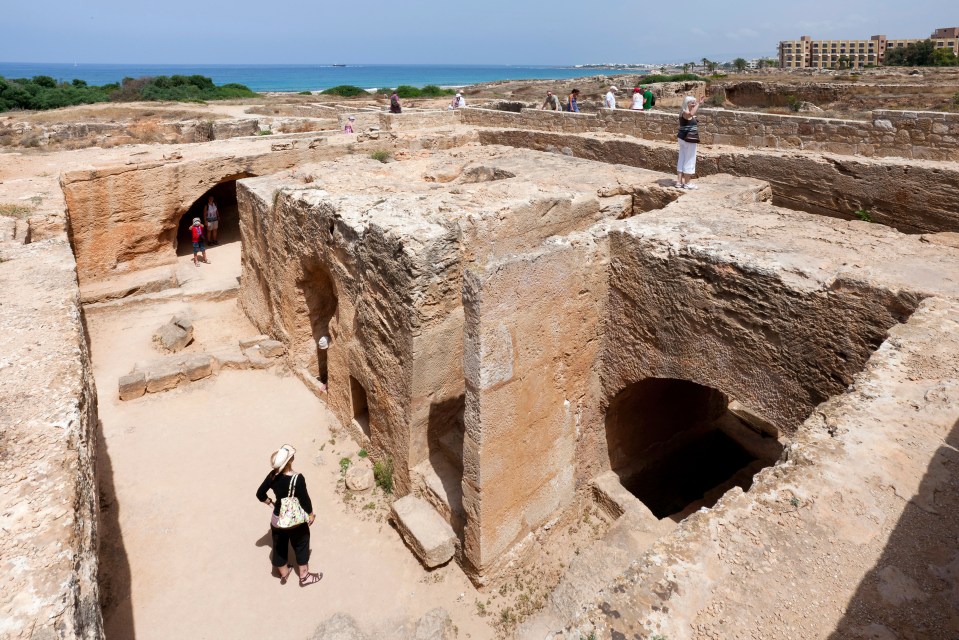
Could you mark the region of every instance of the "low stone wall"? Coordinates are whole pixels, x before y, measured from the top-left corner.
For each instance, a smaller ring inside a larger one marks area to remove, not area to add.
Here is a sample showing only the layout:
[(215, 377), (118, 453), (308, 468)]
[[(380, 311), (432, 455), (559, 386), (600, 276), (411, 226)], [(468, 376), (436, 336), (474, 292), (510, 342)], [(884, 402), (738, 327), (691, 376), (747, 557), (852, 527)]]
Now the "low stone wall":
[[(719, 144), (751, 148), (793, 149), (875, 157), (892, 156), (910, 158), (954, 161), (959, 159), (959, 113), (875, 110), (870, 121), (832, 119), (703, 108), (699, 112), (700, 130), (704, 144)], [(460, 115), (462, 123), (481, 126), (581, 133), (589, 131), (623, 134), (650, 140), (675, 140), (678, 123), (678, 113), (657, 109), (642, 112), (620, 109), (615, 110), (601, 109), (593, 120), (590, 115), (525, 109), (518, 113), (494, 110), (468, 109)]]
[(583, 133), (603, 130), (603, 122), (594, 114), (561, 112), (531, 109), (524, 109), (518, 113), (500, 110), (467, 108), (459, 111), (459, 119), (464, 124), (486, 127), (495, 127), (525, 129), (571, 133)]
[(88, 640), (103, 638), (98, 579), (98, 508), (95, 472), (97, 418), (96, 394), (79, 297), (74, 261), (67, 241), (62, 238), (3, 248), (0, 264), (0, 355), (0, 528), (0, 563), (3, 579), (0, 595), (0, 638), (80, 638)]

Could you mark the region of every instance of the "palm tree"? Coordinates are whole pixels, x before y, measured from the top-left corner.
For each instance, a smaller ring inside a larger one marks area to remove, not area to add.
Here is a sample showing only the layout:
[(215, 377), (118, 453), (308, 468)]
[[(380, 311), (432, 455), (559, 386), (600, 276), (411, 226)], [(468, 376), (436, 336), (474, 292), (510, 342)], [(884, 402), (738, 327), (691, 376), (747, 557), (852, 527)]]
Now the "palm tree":
[(684, 75), (686, 73), (688, 73), (690, 67), (689, 63), (684, 63), (682, 66), (683, 71)]
[(701, 60), (703, 67), (703, 71), (706, 72), (708, 68), (708, 66), (710, 62), (708, 58), (704, 57)]

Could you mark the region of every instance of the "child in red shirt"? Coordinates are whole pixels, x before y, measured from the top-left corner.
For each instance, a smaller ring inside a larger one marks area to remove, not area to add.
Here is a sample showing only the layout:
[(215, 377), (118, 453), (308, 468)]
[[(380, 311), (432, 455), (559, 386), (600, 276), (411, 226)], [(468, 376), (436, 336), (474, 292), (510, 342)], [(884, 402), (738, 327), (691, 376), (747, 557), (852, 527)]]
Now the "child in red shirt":
[(191, 233), (193, 248), (193, 261), (195, 266), (199, 266), (197, 254), (198, 252), (202, 254), (202, 261), (209, 264), (206, 256), (206, 252), (203, 227), (199, 218), (194, 218), (190, 229)]

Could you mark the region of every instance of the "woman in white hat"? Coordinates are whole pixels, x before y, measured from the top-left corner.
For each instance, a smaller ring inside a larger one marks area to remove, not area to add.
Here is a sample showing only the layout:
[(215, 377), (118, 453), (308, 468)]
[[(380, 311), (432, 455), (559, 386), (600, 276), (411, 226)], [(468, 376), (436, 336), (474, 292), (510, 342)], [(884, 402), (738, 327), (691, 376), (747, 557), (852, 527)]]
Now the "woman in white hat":
[[(310, 552), (310, 527), (316, 519), (303, 475), (293, 472), (292, 467), (295, 450), (292, 446), (285, 444), (271, 456), (270, 462), (272, 469), (255, 494), (259, 501), (272, 507), (271, 530), (273, 550), (271, 556), (272, 565), (279, 573), (281, 584), (285, 584), (293, 569), (289, 562), (288, 553), (291, 543), (294, 550), (298, 569), (300, 586), (307, 586), (320, 581), (323, 576), (322, 572), (309, 572), (308, 564)], [(267, 490), (273, 490), (275, 500), (268, 497)]]

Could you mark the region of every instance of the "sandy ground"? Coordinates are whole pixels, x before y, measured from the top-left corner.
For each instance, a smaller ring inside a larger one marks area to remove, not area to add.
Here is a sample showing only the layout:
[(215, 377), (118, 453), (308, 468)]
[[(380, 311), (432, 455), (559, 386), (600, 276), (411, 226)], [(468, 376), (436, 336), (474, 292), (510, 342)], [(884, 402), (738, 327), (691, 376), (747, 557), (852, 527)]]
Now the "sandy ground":
[[(194, 316), (196, 341), (186, 351), (211, 350), (257, 333), (231, 299), (220, 301), (169, 301), (91, 309), (87, 318), (100, 406), (101, 572), (104, 589), (104, 614), (108, 638), (306, 638), (322, 620), (339, 611), (352, 615), (366, 631), (388, 638), (390, 629), (437, 606), (447, 608), (462, 638), (494, 638), (486, 619), (476, 616), (478, 594), (455, 563), (430, 573), (424, 570), (386, 521), (383, 508), (364, 514), (345, 504), (338, 490), (340, 457), (357, 453), (358, 447), (342, 434), (334, 434), (335, 419), (296, 377), (284, 371), (229, 371), (176, 390), (121, 403), (116, 396), (117, 378), (139, 361), (163, 357), (151, 347), (151, 333), (177, 311)], [(269, 453), (287, 441), (298, 449), (296, 468), (306, 477), (318, 518), (313, 528), (311, 569), (325, 572), (323, 582), (303, 589), (294, 581), (281, 586), (270, 570), (269, 510), (255, 499), (254, 492), (267, 473)], [(181, 266), (203, 274), (205, 267)]]

